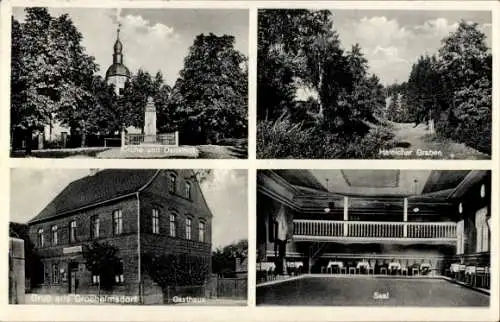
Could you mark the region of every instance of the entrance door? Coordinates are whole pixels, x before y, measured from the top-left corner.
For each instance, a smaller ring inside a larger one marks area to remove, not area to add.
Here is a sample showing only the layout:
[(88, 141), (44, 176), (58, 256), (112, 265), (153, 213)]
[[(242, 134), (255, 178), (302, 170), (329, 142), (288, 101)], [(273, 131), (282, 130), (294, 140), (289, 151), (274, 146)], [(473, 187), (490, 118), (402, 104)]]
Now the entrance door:
[(76, 294), (78, 284), (77, 275), (78, 268), (77, 263), (70, 263), (68, 268), (69, 274), (69, 293), (74, 294)]

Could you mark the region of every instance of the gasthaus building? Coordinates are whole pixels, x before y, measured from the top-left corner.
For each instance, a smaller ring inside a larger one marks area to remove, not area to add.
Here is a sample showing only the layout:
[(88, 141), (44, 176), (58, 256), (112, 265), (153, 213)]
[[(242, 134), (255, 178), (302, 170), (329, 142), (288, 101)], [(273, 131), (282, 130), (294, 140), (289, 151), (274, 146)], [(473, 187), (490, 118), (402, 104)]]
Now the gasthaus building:
[[(257, 176), (257, 284), (263, 286), (257, 289), (257, 304), (285, 304), (378, 305), (358, 290), (373, 282), (373, 290), (382, 285), (394, 294), (398, 293), (398, 287), (391, 288), (391, 278), (401, 285), (409, 281), (430, 279), (459, 284), (485, 290), (489, 290), (491, 202), (491, 171), (461, 170), (457, 171), (443, 170), (416, 171), (412, 170), (261, 170)], [(436, 294), (442, 289), (434, 284), (423, 287), (419, 299), (407, 298), (411, 293), (401, 289), (398, 296), (403, 303), (396, 303), (397, 299), (392, 298), (383, 303), (395, 305), (419, 305), (428, 300), (430, 305), (440, 305), (429, 293), (430, 288)], [(294, 285), (286, 279), (297, 275), (307, 278), (322, 276), (330, 278), (324, 283), (317, 279), (311, 282), (311, 289), (299, 289), (308, 285), (307, 280)], [(486, 299), (475, 300), (474, 294), (460, 302), (461, 292), (451, 305), (475, 303), (487, 303)], [(314, 298), (314, 287), (333, 296)], [(361, 285), (349, 289), (350, 279)], [(293, 292), (307, 292), (307, 298)], [(325, 290), (326, 285), (331, 285), (331, 292)], [(280, 286), (276, 279), (285, 281)], [(366, 287), (370, 296), (372, 288)], [(331, 294), (341, 294), (337, 298)], [(406, 286), (412, 288), (415, 284)]]
[(98, 294), (98, 278), (87, 270), (82, 252), (84, 246), (95, 241), (108, 243), (118, 249), (117, 257), (120, 257), (121, 269), (117, 270), (112, 294), (126, 295), (138, 298), (144, 303), (162, 291), (141, 268), (140, 254), (184, 254), (200, 258), (209, 266), (211, 259), (211, 233), (212, 215), (205, 200), (194, 172), (190, 170), (164, 170), (109, 169), (95, 172), (71, 183), (28, 223), (30, 237), (36, 246), (35, 251), (40, 258), (40, 281), (32, 287), (32, 292), (42, 294)]

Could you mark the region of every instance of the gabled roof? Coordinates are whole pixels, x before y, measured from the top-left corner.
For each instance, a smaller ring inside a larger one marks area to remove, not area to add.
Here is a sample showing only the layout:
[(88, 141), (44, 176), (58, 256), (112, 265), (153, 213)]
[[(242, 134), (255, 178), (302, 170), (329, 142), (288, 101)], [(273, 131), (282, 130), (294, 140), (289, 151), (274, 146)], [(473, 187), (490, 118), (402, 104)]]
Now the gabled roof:
[(85, 207), (129, 195), (138, 191), (153, 180), (159, 170), (152, 169), (107, 169), (72, 182), (58, 195), (35, 217), (28, 222), (31, 223), (48, 219), (54, 217)]

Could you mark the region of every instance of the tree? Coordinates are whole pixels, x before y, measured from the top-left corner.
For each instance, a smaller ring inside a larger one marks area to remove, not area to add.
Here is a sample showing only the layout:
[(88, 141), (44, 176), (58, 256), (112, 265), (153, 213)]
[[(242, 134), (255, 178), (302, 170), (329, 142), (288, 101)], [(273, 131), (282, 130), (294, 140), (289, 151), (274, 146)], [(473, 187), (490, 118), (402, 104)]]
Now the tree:
[(184, 66), (174, 87), (172, 96), (175, 109), (178, 114), (179, 128), (181, 132), (189, 134), (189, 138), (185, 137), (185, 140), (193, 139), (197, 144), (215, 142), (225, 137), (245, 137), (247, 129), (247, 73), (245, 65), (246, 58), (234, 48), (234, 36), (223, 35), (219, 37), (213, 34), (205, 35), (201, 34), (196, 37), (184, 62)]
[(11, 64), (13, 71), (11, 83), (12, 87), (11, 96), (11, 123), (12, 131), (19, 130), (26, 139), (26, 153), (30, 154), (32, 135), (33, 131), (42, 129), (48, 122), (55, 108), (55, 95), (51, 79), (59, 77), (50, 70), (49, 62), (53, 60), (53, 51), (49, 43), (49, 30), (52, 19), (46, 8), (27, 8), (25, 21), (22, 25), (13, 19), (12, 26), (13, 30), (12, 45), (12, 59)]
[(91, 96), (89, 90), (93, 75), (97, 69), (93, 58), (85, 54), (84, 49), (81, 44), (82, 37), (67, 14), (56, 18), (51, 17), (46, 8), (26, 8), (26, 18), (23, 24), (13, 21), (13, 35), (12, 42), (13, 54), (11, 64), (13, 68), (11, 121), (12, 133), (17, 129), (25, 133), (27, 144), (27, 154), (29, 151), (31, 138), (33, 131), (41, 131), (47, 124), (51, 129), (54, 122), (59, 121), (66, 125), (79, 127), (86, 134), (86, 123), (82, 113), (83, 107), (87, 107)]
[[(303, 34), (308, 32), (302, 26), (310, 12), (306, 10), (291, 10), (261, 9), (258, 16), (258, 27), (257, 78), (257, 116), (259, 120), (276, 120), (293, 104), (296, 86), (295, 81), (297, 76), (303, 73), (305, 65), (304, 55), (301, 51)], [(311, 36), (310, 41), (314, 40)]]
[(137, 74), (131, 76), (130, 81), (126, 84), (119, 104), (121, 119), (125, 127), (132, 126), (143, 129), (144, 123), (144, 112), (148, 97), (155, 97), (156, 93), (154, 86), (154, 82), (150, 73), (139, 68)]
[(484, 33), (479, 30), (478, 24), (461, 21), (458, 26), (457, 30), (442, 40), (442, 45), (438, 52), (438, 56), (423, 56), (413, 65), (403, 100), (407, 102), (409, 114), (417, 124), (427, 120), (433, 120), (437, 121), (436, 131), (438, 135), (462, 142), (483, 152), (491, 154), (491, 76), (491, 53), (486, 45)]
[(110, 244), (105, 242), (100, 243), (98, 242), (94, 242), (88, 245), (84, 245), (82, 253), (85, 260), (87, 269), (94, 275), (99, 276), (99, 289), (112, 289), (115, 283), (115, 275), (121, 272), (121, 268), (122, 268), (120, 260), (117, 256), (118, 252), (118, 249)]
[(448, 102), (448, 127), (453, 126), (454, 130), (447, 130), (440, 132), (449, 135), (454, 139), (464, 143), (486, 153), (491, 154), (491, 133), (492, 111), (491, 91), (492, 87), (491, 62), (491, 55), (485, 42), (486, 36), (478, 27), (478, 23), (469, 23), (462, 20), (459, 24), (457, 30), (443, 40), (443, 45), (439, 50), (439, 57), (436, 68), (441, 76), (445, 91), (449, 95)]
[(240, 240), (223, 248), (219, 248), (212, 253), (212, 272), (217, 274), (224, 275), (228, 277), (234, 274), (236, 267), (236, 259), (245, 260), (248, 256), (248, 240)]
[(61, 52), (53, 66), (57, 73), (63, 76), (64, 81), (59, 84), (59, 88), (57, 105), (57, 109), (52, 118), (59, 120), (62, 124), (70, 127), (73, 133), (79, 133), (82, 147), (86, 146), (86, 136), (91, 132), (91, 128), (96, 127), (88, 117), (92, 112), (95, 107), (93, 98), (92, 85), (94, 78), (94, 74), (98, 68), (94, 61), (94, 58), (85, 54), (81, 41), (83, 37), (76, 28), (67, 13), (53, 20), (51, 31), (51, 40)]
[[(359, 45), (353, 46), (349, 52), (345, 53), (340, 46), (339, 36), (333, 27), (333, 14), (326, 10), (284, 10), (266, 9), (259, 11), (258, 40), (258, 61), (257, 118), (259, 123), (258, 154), (270, 157), (319, 158), (345, 157), (353, 155), (366, 154), (366, 150), (374, 154), (384, 145), (390, 145), (392, 142), (383, 142), (390, 136), (384, 132), (373, 128), (378, 121), (375, 115), (385, 108), (385, 96), (384, 89), (377, 76), (367, 74), (367, 61), (363, 56)], [(304, 100), (298, 94), (304, 89), (315, 94)]]
[(117, 107), (118, 101), (114, 87), (114, 85), (109, 85), (103, 77), (94, 75), (91, 87), (91, 91), (92, 95), (90, 103), (88, 107), (86, 116), (88, 124), (87, 128), (90, 133), (111, 136), (120, 131), (121, 127), (120, 118)]
[[(440, 80), (441, 77), (437, 69), (437, 61), (435, 56), (429, 56), (421, 56), (417, 62), (412, 67), (408, 82), (408, 89), (407, 93), (408, 101), (412, 103), (409, 106), (409, 113), (415, 123), (418, 124), (428, 120), (437, 118), (443, 107), (446, 109), (447, 94)], [(442, 101), (444, 105), (440, 104)]]
[(192, 256), (185, 254), (160, 254), (147, 253), (143, 255), (142, 262), (144, 271), (165, 291), (169, 287), (174, 286), (187, 286), (202, 285), (208, 277), (209, 271), (209, 264), (206, 259), (198, 256)]

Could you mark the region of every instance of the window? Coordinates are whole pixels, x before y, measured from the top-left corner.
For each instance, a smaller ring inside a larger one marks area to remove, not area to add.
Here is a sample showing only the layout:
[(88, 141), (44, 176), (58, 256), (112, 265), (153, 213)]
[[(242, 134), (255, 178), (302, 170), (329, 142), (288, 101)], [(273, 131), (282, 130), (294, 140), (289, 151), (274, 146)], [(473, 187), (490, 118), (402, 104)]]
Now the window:
[(59, 265), (57, 263), (53, 263), (55, 264), (52, 264), (52, 284), (59, 284), (60, 282), (60, 278)]
[(91, 239), (95, 239), (99, 238), (100, 225), (99, 216), (97, 215), (91, 217)]
[(152, 212), (152, 233), (155, 234), (159, 234), (159, 213), (158, 209), (153, 209)]
[(169, 233), (170, 237), (176, 237), (176, 215), (174, 214), (170, 214), (169, 217)]
[(70, 242), (75, 242), (76, 240), (76, 231), (77, 225), (76, 221), (71, 221), (70, 224), (70, 233), (69, 238), (70, 236)]
[(94, 285), (98, 285), (100, 282), (100, 277), (97, 273), (93, 273), (92, 276), (92, 284)]
[(169, 180), (170, 178), (169, 185), (169, 192), (172, 193), (176, 193), (176, 176), (174, 174), (170, 174)]
[(58, 244), (58, 229), (57, 225), (53, 225), (51, 228), (51, 242), (54, 246)]
[(118, 264), (118, 266), (115, 273), (115, 281), (118, 285), (119, 284), (124, 282), (123, 265), (123, 260), (120, 260)]
[(476, 239), (476, 252), (485, 252), (489, 250), (489, 231), (487, 221), (487, 207), (481, 209), (476, 212), (475, 225), (477, 230)]
[(186, 182), (185, 185), (185, 189), (184, 194), (185, 198), (190, 199), (191, 199), (191, 184), (188, 182)]
[(191, 240), (192, 226), (192, 219), (190, 218), (186, 218), (186, 239)]
[(41, 227), (38, 231), (37, 236), (38, 242), (38, 246), (40, 247), (44, 247), (44, 237), (43, 232), (44, 232), (42, 228)]
[(459, 255), (463, 254), (464, 252), (464, 220), (462, 220), (457, 223), (457, 241), (456, 254)]
[(202, 221), (200, 221), (199, 224), (199, 241), (201, 242), (205, 242), (205, 223)]
[(114, 211), (113, 212), (113, 234), (116, 235), (120, 234), (122, 233), (123, 223), (122, 213), (121, 210), (116, 210)]

